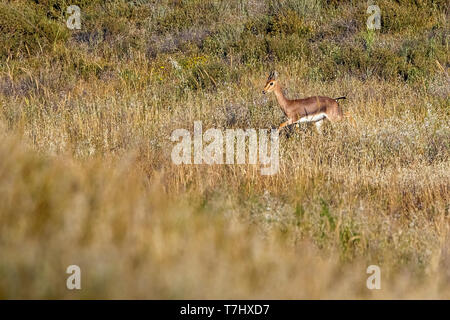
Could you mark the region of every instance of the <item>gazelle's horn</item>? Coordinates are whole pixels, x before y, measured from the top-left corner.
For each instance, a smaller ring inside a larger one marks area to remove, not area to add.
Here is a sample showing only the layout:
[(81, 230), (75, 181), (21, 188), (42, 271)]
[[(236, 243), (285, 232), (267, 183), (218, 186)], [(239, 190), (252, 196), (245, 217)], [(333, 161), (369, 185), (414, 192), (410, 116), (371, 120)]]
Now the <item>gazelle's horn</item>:
[(275, 71), (271, 71), (269, 74), (268, 80), (273, 80), (277, 79), (278, 75), (279, 74)]

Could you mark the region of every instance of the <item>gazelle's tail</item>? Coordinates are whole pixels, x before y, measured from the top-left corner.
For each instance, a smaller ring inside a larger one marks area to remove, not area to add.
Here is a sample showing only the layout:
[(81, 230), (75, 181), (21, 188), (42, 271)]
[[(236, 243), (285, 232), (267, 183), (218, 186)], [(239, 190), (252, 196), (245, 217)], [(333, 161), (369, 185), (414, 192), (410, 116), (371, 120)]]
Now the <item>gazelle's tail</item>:
[(346, 99), (346, 97), (345, 96), (341, 96), (341, 97), (336, 98), (333, 100), (337, 101), (341, 99)]

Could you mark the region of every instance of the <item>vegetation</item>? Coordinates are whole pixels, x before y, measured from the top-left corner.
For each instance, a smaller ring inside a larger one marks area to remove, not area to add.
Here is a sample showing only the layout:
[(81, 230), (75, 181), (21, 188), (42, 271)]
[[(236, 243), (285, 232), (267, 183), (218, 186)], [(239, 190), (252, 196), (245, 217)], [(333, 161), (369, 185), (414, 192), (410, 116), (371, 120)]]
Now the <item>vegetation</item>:
[[(64, 0), (0, 1), (0, 298), (450, 298), (450, 264), (449, 227), (450, 189), (449, 10), (447, 1), (416, 0), (376, 1), (381, 10), (381, 30), (366, 30), (366, 1), (302, 0), (188, 0)], [(280, 173), (261, 177), (258, 165), (174, 165), (171, 160), (171, 131), (182, 127), (192, 131), (194, 120), (203, 121), (203, 128), (271, 128), (284, 120), (274, 97), (260, 95), (270, 70), (277, 70), (287, 95), (292, 98), (316, 95), (347, 96), (340, 106), (356, 120), (326, 126), (323, 136), (307, 124), (280, 137)], [(66, 268), (74, 263), (82, 269), (82, 290), (66, 290)], [(381, 267), (382, 290), (368, 290), (366, 268), (373, 264)], [(68, 5), (81, 7), (81, 30), (71, 30), (66, 27)]]

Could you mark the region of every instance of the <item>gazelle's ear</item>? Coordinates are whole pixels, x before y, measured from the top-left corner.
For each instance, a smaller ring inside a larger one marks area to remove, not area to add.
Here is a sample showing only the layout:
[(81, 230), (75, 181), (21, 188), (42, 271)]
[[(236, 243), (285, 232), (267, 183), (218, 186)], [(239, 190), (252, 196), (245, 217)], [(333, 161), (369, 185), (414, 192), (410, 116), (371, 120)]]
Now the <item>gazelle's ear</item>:
[(271, 71), (268, 76), (268, 81), (272, 80), (273, 78), (274, 73), (275, 72)]
[(275, 71), (273, 71), (273, 78), (274, 80), (278, 78), (278, 73)]

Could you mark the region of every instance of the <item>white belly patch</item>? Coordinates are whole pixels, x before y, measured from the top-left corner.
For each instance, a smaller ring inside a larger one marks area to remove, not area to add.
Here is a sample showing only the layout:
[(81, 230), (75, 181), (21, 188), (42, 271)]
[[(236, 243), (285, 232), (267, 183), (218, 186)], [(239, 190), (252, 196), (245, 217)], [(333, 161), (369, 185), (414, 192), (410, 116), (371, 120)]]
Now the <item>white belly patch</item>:
[(316, 122), (324, 119), (325, 117), (326, 119), (326, 114), (324, 113), (321, 113), (313, 115), (303, 117), (296, 122), (297, 123), (312, 122)]

